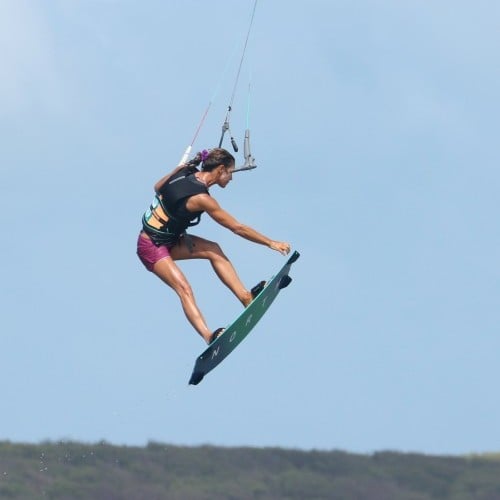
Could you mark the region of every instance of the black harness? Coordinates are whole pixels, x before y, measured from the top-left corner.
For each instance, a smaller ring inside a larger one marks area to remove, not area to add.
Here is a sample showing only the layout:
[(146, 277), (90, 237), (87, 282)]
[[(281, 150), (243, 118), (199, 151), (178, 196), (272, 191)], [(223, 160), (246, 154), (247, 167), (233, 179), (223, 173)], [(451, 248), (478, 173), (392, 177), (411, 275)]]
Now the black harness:
[[(169, 247), (174, 246), (182, 235), (186, 233), (187, 228), (197, 225), (200, 221), (202, 212), (191, 212), (187, 210), (186, 203), (189, 197), (202, 193), (209, 194), (206, 186), (197, 180), (194, 174), (199, 170), (187, 167), (182, 169), (172, 178), (162, 186), (149, 208), (144, 214), (142, 220), (143, 230), (157, 246), (161, 245), (165, 245)], [(156, 209), (159, 205), (168, 218), (166, 221), (156, 213)], [(157, 228), (148, 223), (153, 217), (161, 223), (161, 227)]]

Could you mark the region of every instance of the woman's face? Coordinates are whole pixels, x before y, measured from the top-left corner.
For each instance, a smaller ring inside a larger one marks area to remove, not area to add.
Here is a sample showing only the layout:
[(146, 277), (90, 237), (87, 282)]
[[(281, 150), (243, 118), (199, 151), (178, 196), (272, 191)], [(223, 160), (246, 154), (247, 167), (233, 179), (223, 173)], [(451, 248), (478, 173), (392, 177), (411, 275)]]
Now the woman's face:
[(220, 187), (225, 188), (232, 179), (232, 173), (234, 169), (234, 164), (226, 168), (224, 165), (219, 166), (220, 170), (219, 177), (217, 183)]

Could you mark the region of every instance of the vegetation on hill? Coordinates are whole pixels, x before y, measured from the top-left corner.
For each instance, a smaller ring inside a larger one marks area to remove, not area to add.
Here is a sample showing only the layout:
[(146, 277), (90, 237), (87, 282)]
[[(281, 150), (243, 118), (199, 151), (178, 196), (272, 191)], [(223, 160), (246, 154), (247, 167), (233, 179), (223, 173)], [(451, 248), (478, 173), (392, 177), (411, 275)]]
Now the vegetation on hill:
[(338, 451), (304, 451), (268, 448), (181, 447), (152, 443), (145, 447), (121, 447), (102, 443), (91, 445), (72, 442), (46, 443), (35, 445), (0, 442), (0, 499), (107, 500), (237, 500), (241, 499), (278, 500), (330, 499), (349, 500), (448, 500), (500, 500), (500, 456), (446, 457), (384, 452), (367, 455), (350, 454)]

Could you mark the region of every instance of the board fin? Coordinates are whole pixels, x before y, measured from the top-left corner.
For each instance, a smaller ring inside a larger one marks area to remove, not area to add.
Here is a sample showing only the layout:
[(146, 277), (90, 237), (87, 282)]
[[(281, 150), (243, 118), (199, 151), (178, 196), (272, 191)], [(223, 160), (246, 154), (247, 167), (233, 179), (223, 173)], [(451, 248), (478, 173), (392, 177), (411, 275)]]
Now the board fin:
[(291, 283), (292, 279), (290, 276), (286, 275), (284, 275), (280, 280), (278, 285), (279, 287), (279, 289), (281, 289), (285, 288)]

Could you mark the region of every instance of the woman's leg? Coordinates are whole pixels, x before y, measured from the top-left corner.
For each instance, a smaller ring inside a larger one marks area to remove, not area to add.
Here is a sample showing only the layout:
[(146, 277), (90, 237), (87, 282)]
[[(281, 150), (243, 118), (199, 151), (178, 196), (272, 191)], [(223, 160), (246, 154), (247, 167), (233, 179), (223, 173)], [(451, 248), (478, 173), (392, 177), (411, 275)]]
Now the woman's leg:
[(208, 344), (212, 338), (212, 333), (209, 329), (203, 316), (197, 305), (190, 285), (182, 272), (178, 267), (171, 257), (166, 257), (155, 263), (152, 271), (178, 294), (185, 314), (188, 320), (195, 329), (204, 339)]
[(235, 269), (218, 244), (200, 237), (188, 235), (192, 242), (192, 249), (186, 244), (185, 237), (181, 238), (180, 242), (172, 248), (170, 250), (171, 255), (174, 260), (197, 259), (205, 259), (209, 260), (214, 270), (219, 278), (233, 293), (245, 307), (252, 301), (252, 294), (245, 287), (238, 276)]

